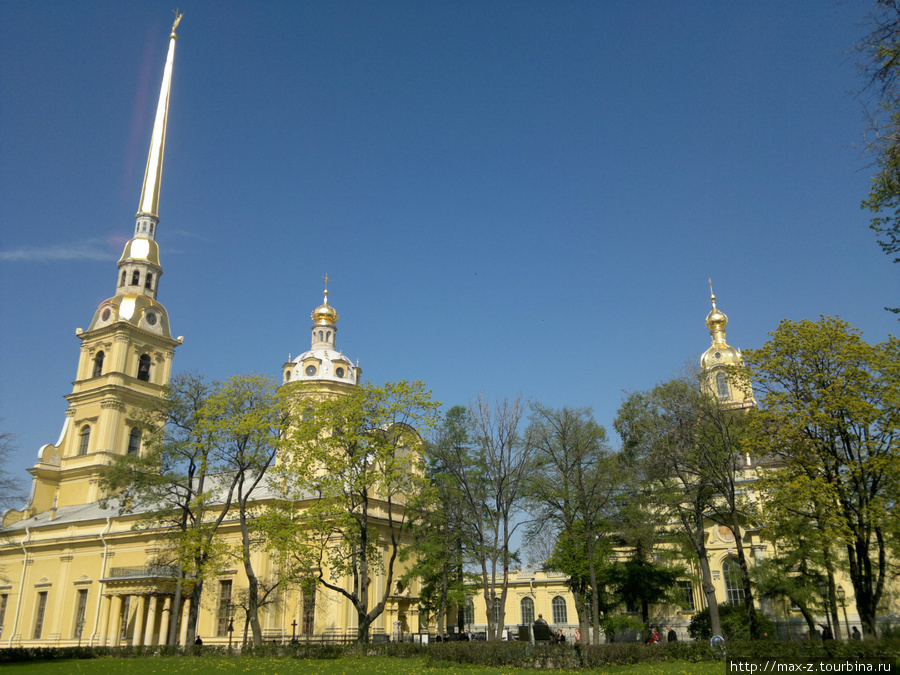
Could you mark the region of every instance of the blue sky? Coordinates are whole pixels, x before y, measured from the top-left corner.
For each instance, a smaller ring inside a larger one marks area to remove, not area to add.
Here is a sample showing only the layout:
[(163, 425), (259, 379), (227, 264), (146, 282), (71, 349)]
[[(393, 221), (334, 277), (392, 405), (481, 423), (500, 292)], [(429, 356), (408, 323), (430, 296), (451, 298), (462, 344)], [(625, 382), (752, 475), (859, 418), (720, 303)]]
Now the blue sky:
[[(278, 375), (287, 357), (309, 349), (309, 314), (321, 301), (325, 273), (340, 317), (337, 346), (361, 365), (366, 380), (423, 379), (444, 404), (466, 403), (482, 389), (491, 397), (523, 395), (552, 406), (589, 406), (608, 428), (625, 391), (646, 390), (707, 349), (708, 277), (729, 320), (728, 342), (740, 348), (760, 347), (780, 320), (839, 315), (876, 343), (899, 325), (882, 307), (898, 304), (898, 269), (878, 248), (861, 205), (871, 172), (861, 150), (865, 122), (853, 44), (863, 35), (872, 0), (753, 2), (201, 2), (186, 0), (176, 56), (157, 239), (164, 269), (158, 299), (168, 308), (173, 334), (185, 336), (174, 366), (216, 378), (250, 372)], [(34, 464), (38, 447), (58, 438), (79, 354), (76, 327), (86, 328), (97, 305), (115, 292), (116, 262), (133, 227), (172, 15), (169, 2), (0, 2), (0, 329), (0, 418), (18, 440), (13, 472)]]

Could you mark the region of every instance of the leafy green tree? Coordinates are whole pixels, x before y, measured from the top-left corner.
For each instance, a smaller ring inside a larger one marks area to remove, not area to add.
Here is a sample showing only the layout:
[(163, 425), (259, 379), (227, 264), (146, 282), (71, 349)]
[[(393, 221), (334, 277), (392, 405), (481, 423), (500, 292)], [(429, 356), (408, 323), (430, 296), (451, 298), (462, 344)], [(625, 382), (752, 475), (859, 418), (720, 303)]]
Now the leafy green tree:
[[(615, 622), (611, 623), (614, 616), (612, 612), (621, 604), (621, 599), (610, 591), (613, 551), (610, 538), (606, 537), (595, 542), (593, 548), (593, 575), (587, 550), (589, 541), (582, 523), (576, 520), (569, 527), (557, 533), (551, 554), (544, 562), (545, 569), (557, 571), (566, 575), (566, 585), (573, 594), (581, 628), (582, 640), (586, 642), (590, 626), (599, 626), (609, 638), (615, 631)], [(597, 606), (597, 621), (593, 619), (593, 606)], [(599, 636), (595, 630), (593, 639), (596, 645), (599, 641)]]
[[(516, 559), (516, 552), (511, 548), (513, 537), (520, 524), (526, 497), (526, 482), (532, 467), (532, 450), (522, 437), (520, 427), (526, 408), (521, 399), (501, 401), (492, 406), (483, 392), (469, 407), (469, 443), (453, 443), (432, 448), (435, 456), (460, 492), (468, 526), (465, 544), (472, 563), (480, 572), (485, 603), (489, 640), (500, 640), (505, 618), (510, 566)], [(495, 617), (493, 610), (496, 600), (499, 604), (499, 622)]]
[[(798, 470), (796, 465), (791, 463), (764, 467), (755, 486), (759, 497), (757, 508), (761, 534), (775, 543), (782, 552), (766, 562), (766, 571), (760, 570), (759, 579), (769, 581), (768, 594), (780, 591), (800, 608), (812, 631), (816, 629), (811, 615), (812, 603), (808, 591), (813, 588), (825, 587), (824, 608), (830, 614), (836, 640), (841, 638), (841, 629), (838, 615), (835, 576), (840, 548), (853, 540), (834, 507), (836, 496), (832, 485)], [(781, 569), (781, 579), (772, 571), (773, 565)]]
[[(196, 374), (176, 375), (165, 389), (163, 397), (151, 402), (143, 412), (144, 435), (140, 452), (116, 457), (101, 477), (101, 487), (107, 496), (100, 503), (105, 507), (117, 507), (120, 513), (134, 513), (142, 515), (135, 527), (160, 529), (169, 536), (172, 557), (177, 569), (177, 578), (174, 607), (179, 607), (185, 586), (190, 594), (187, 640), (191, 644), (195, 636), (204, 579), (224, 553), (223, 545), (215, 537), (230, 508), (236, 481), (234, 476), (224, 475), (217, 425), (209, 417), (206, 403), (217, 387)], [(175, 645), (177, 621), (170, 621), (168, 645)]]
[[(358, 642), (367, 642), (371, 623), (382, 613), (394, 586), (395, 566), (403, 540), (402, 531), (413, 511), (406, 506), (426, 487), (422, 442), (418, 432), (428, 432), (436, 423), (439, 403), (432, 400), (423, 383), (402, 381), (378, 386), (368, 384), (354, 388), (341, 395), (324, 396), (300, 382), (286, 388), (286, 394), (307, 409), (288, 435), (289, 444), (277, 470), (284, 499), (283, 508), (267, 516), (266, 526), (274, 549), (281, 556), (283, 576), (298, 582), (312, 578), (323, 587), (346, 598), (357, 612)], [(384, 576), (383, 592), (370, 600), (370, 582), (377, 573)], [(342, 585), (341, 579), (349, 579), (348, 586)]]
[(262, 588), (252, 562), (252, 553), (265, 542), (265, 532), (254, 524), (262, 506), (257, 504), (258, 489), (268, 470), (273, 464), (288, 418), (286, 404), (276, 393), (276, 386), (273, 379), (257, 375), (235, 376), (215, 387), (202, 408), (203, 417), (216, 429), (218, 462), (222, 471), (233, 477), (232, 503), (240, 526), (240, 542), (235, 552), (242, 564), (248, 580), (248, 585), (243, 602), (246, 620), (250, 627), (255, 645), (264, 644), (258, 615), (265, 596), (275, 592), (277, 586)]
[(829, 515), (839, 519), (846, 540), (845, 551), (859, 615), (866, 636), (876, 636), (876, 613), (890, 575), (887, 558), (892, 535), (896, 527), (896, 510), (900, 481), (900, 342), (894, 337), (872, 346), (863, 340), (859, 331), (837, 318), (825, 317), (817, 321), (782, 321), (762, 348), (745, 352), (745, 363), (762, 396), (763, 409), (754, 418), (754, 445), (792, 470), (784, 478), (803, 476), (811, 490), (825, 500)]
[(808, 630), (812, 634), (816, 629), (814, 612), (816, 608), (818, 595), (818, 585), (822, 577), (811, 562), (814, 554), (804, 541), (799, 548), (783, 549), (773, 557), (759, 561), (752, 570), (752, 577), (759, 596), (771, 600), (781, 599), (790, 603), (787, 607), (788, 611), (794, 606), (798, 607), (807, 624)]
[(674, 562), (677, 556), (676, 551), (671, 548), (672, 538), (665, 521), (652, 505), (648, 492), (642, 488), (646, 483), (646, 475), (631, 463), (625, 462), (626, 470), (618, 472), (622, 485), (613, 522), (615, 529), (614, 544), (619, 557), (609, 571), (607, 582), (618, 597), (628, 605), (640, 608), (641, 618), (645, 631), (650, 632), (650, 605), (662, 603), (672, 597), (677, 587), (679, 579), (687, 575), (686, 569)]
[[(696, 373), (689, 374), (658, 385), (648, 392), (636, 392), (627, 396), (619, 410), (614, 424), (623, 441), (622, 455), (630, 465), (640, 468), (647, 491), (647, 503), (667, 519), (676, 522), (697, 558), (701, 576), (701, 584), (707, 606), (711, 608), (711, 622), (716, 635), (722, 632), (706, 542), (708, 525), (713, 513), (713, 503), (718, 497), (718, 487), (707, 466), (703, 426), (710, 400), (697, 385)], [(716, 457), (730, 463), (731, 457)]]
[[(886, 254), (895, 256), (893, 262), (900, 262), (900, 0), (876, 0), (872, 14), (872, 30), (857, 46), (861, 59), (867, 87), (873, 101), (869, 109), (868, 150), (874, 157), (875, 174), (872, 178), (868, 197), (861, 205), (875, 214), (870, 225), (879, 237), (878, 242)], [(887, 308), (896, 313), (900, 308)]]
[(465, 506), (461, 490), (440, 458), (453, 455), (447, 450), (453, 446), (470, 447), (469, 432), (471, 424), (467, 408), (455, 405), (449, 409), (426, 448), (427, 460), (427, 473), (430, 483), (430, 489), (422, 493), (424, 500), (418, 507), (423, 515), (413, 524), (411, 530), (416, 542), (415, 548), (406, 549), (403, 553), (415, 557), (415, 564), (409, 573), (420, 579), (420, 611), (436, 617), (438, 634), (443, 635), (446, 631), (446, 618), (450, 607), (457, 607), (457, 627), (460, 632), (464, 629), (464, 613), (467, 585), (476, 579), (465, 570), (467, 528)]
[[(594, 627), (593, 642), (599, 643), (601, 603), (601, 579), (597, 572), (603, 564), (604, 543), (608, 540), (610, 508), (619, 485), (614, 457), (609, 447), (606, 430), (594, 421), (591, 409), (551, 409), (536, 403), (531, 406), (530, 424), (526, 433), (527, 441), (534, 451), (534, 463), (528, 483), (528, 496), (532, 506), (533, 521), (527, 532), (527, 539), (533, 539), (555, 536), (558, 543), (551, 561), (547, 564), (570, 576), (568, 585), (573, 594), (579, 617), (583, 639), (587, 640), (589, 625)], [(591, 616), (585, 616), (585, 601), (590, 602)], [(580, 540), (571, 541), (575, 532)]]

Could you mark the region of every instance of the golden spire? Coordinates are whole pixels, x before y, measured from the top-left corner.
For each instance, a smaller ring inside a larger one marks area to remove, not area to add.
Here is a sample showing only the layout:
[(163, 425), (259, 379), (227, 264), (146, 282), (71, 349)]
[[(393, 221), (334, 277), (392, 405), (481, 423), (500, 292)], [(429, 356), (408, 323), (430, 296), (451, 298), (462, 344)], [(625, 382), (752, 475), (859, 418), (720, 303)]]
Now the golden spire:
[(158, 219), (159, 195), (163, 161), (168, 109), (174, 60), (175, 45), (177, 38), (175, 31), (180, 22), (183, 15), (175, 10), (176, 18), (173, 24), (168, 51), (152, 135), (151, 142), (139, 206), (138, 215), (151, 216)]

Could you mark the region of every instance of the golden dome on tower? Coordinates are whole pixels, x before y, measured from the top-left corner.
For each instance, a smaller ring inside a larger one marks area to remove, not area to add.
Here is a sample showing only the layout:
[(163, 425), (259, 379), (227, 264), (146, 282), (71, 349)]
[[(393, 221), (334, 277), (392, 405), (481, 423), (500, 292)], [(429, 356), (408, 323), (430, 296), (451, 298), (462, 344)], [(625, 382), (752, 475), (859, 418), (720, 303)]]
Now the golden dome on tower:
[(329, 306), (327, 300), (328, 292), (326, 288), (324, 292), (324, 299), (323, 304), (318, 307), (312, 312), (311, 317), (315, 325), (329, 325), (333, 326), (338, 320), (339, 317), (337, 312), (333, 307)]
[(711, 331), (718, 330), (722, 330), (727, 326), (728, 320), (726, 315), (715, 306), (715, 296), (711, 295), (712, 305), (712, 309), (706, 317), (706, 326)]

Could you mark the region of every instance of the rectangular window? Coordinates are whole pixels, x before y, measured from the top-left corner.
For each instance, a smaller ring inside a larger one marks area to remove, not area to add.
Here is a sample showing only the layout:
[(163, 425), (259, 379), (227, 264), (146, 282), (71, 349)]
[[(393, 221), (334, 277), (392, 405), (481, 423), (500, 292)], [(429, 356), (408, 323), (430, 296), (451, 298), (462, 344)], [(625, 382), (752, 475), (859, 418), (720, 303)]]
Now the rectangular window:
[(82, 637), (84, 627), (88, 593), (87, 589), (79, 589), (78, 592), (76, 604), (75, 625), (73, 637), (79, 641)]
[(681, 581), (679, 584), (681, 599), (681, 605), (682, 609), (690, 611), (695, 611), (695, 606), (693, 588), (693, 584), (689, 581)]
[(301, 634), (306, 635), (312, 635), (314, 631), (315, 611), (315, 588), (304, 590), (303, 597), (303, 609), (301, 629)]
[(38, 601), (33, 636), (33, 640), (41, 639), (43, 625), (46, 608), (48, 592), (46, 591), (42, 591), (38, 593)]
[(232, 580), (222, 580), (220, 583), (220, 593), (217, 617), (217, 636), (226, 636), (231, 618)]
[(4, 626), (5, 615), (7, 606), (8, 598), (8, 594), (2, 594), (0, 597), (0, 627)]

